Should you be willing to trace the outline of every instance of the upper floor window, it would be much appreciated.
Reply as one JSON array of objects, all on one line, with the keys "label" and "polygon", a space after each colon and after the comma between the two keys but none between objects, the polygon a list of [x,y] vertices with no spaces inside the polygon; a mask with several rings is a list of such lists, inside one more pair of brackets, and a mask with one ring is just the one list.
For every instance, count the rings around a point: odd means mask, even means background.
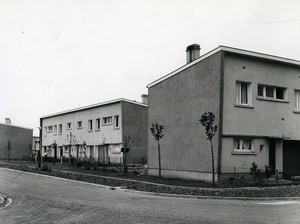
[{"label": "upper floor window", "polygon": [[241,152],[254,152],[254,144],[253,139],[249,138],[238,138],[234,139],[234,151]]},{"label": "upper floor window", "polygon": [[119,116],[117,115],[115,116],[114,117],[114,128],[119,128]]},{"label": "upper floor window", "polygon": [[54,134],[57,134],[57,125],[54,125]]},{"label": "upper floor window", "polygon": [[77,129],[81,129],[82,127],[82,121],[77,121]]},{"label": "upper floor window", "polygon": [[103,125],[108,125],[112,124],[112,117],[104,117],[103,120]]},{"label": "upper floor window", "polygon": [[58,134],[62,134],[62,124],[59,124]]},{"label": "upper floor window", "polygon": [[245,82],[238,82],[240,81],[236,82],[236,104],[238,105],[251,106],[252,104],[252,98],[251,83]]},{"label": "upper floor window", "polygon": [[295,90],[295,96],[294,109],[300,111],[300,90]]},{"label": "upper floor window", "polygon": [[258,85],[258,96],[266,99],[281,100],[286,100],[287,97],[286,96],[287,88],[279,87],[270,86],[259,84]]},{"label": "upper floor window", "polygon": [[100,125],[101,123],[100,118],[97,118],[96,121],[96,130],[100,130]]},{"label": "upper floor window", "polygon": [[53,126],[48,126],[48,132],[52,132],[53,130]]},{"label": "upper floor window", "polygon": [[71,123],[67,123],[67,129],[71,129],[71,125],[72,127]]},{"label": "upper floor window", "polygon": [[93,120],[89,120],[88,123],[88,131],[92,131],[93,129]]}]

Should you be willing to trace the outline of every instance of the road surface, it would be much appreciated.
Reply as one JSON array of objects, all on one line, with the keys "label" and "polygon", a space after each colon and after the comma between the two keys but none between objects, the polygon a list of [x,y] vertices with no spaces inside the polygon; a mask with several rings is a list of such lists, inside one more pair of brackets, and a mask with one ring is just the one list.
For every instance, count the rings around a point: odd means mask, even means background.
[{"label": "road surface", "polygon": [[120,189],[114,190],[95,185],[83,183],[67,180],[0,168],[0,193],[7,195],[13,200],[12,204],[4,209],[0,210],[0,223],[8,224],[13,223],[123,223],[241,223],[300,223],[300,201],[253,201],[196,199],[167,197],[150,195],[139,193],[126,192]]}]

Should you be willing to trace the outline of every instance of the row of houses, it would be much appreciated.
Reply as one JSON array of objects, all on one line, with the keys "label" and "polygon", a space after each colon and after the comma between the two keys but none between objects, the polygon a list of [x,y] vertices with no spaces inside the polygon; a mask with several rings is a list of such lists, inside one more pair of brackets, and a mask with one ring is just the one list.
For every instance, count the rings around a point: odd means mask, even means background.
[{"label": "row of houses", "polygon": [[211,181],[212,173],[210,146],[199,120],[204,112],[212,112],[216,117],[218,131],[214,139],[214,146],[216,178],[220,180],[226,178],[234,173],[241,177],[248,173],[252,162],[256,163],[263,170],[266,165],[270,166],[273,172],[300,174],[300,61],[225,46],[221,46],[201,56],[199,44],[194,44],[187,47],[186,52],[187,64],[147,85],[148,95],[142,95],[142,103],[126,99],[119,99],[48,115],[40,118],[40,143],[42,155],[59,159],[63,157],[88,158],[92,161],[115,163],[123,163],[124,154],[122,148],[126,147],[130,148],[127,156],[129,163],[135,160],[148,164],[148,174],[153,175],[158,175],[158,163],[157,144],[149,130],[151,124],[156,122],[164,126],[164,136],[161,142],[161,154],[162,176]]}]

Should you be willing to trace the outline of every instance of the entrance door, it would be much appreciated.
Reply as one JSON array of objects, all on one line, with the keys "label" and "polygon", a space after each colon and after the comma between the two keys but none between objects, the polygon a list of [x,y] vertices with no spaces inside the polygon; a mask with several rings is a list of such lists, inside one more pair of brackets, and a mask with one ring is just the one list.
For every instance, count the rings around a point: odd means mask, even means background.
[{"label": "entrance door", "polygon": [[98,160],[102,163],[107,163],[108,161],[108,147],[105,145],[102,145],[98,146]]},{"label": "entrance door", "polygon": [[93,146],[90,146],[90,161],[92,162],[94,158],[94,150]]},{"label": "entrance door", "polygon": [[275,140],[270,140],[269,143],[269,166],[270,166],[272,171],[272,175],[276,174],[275,173]]}]

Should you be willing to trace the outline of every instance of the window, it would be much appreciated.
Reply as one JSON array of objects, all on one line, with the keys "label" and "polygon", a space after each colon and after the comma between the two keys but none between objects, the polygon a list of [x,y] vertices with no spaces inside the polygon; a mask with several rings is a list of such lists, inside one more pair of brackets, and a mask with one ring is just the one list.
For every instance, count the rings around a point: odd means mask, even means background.
[{"label": "window", "polygon": [[114,128],[119,128],[119,116],[117,115],[118,116],[114,116]]},{"label": "window", "polygon": [[93,120],[89,120],[88,123],[88,131],[92,131],[93,129]]},{"label": "window", "polygon": [[82,127],[82,121],[77,121],[77,129],[81,129]]},{"label": "window", "polygon": [[282,87],[267,86],[267,85],[258,84],[258,96],[265,99],[278,100],[284,100],[286,99],[286,95],[287,89]]},{"label": "window", "polygon": [[295,90],[295,102],[294,109],[300,111],[300,90]]},{"label": "window", "polygon": [[96,121],[96,130],[100,130],[100,122],[101,124],[100,118],[97,118]]},{"label": "window", "polygon": [[237,82],[236,85],[236,104],[238,105],[251,106],[252,104],[252,98],[251,83],[243,82]]},{"label": "window", "polygon": [[238,139],[234,139],[234,151],[241,152],[254,152],[254,147],[253,140],[249,138],[236,138]]},{"label": "window", "polygon": [[53,126],[48,126],[48,132],[52,132],[53,130]]},{"label": "window", "polygon": [[71,129],[71,123],[67,123],[67,130],[70,129]]},{"label": "window", "polygon": [[104,117],[103,120],[103,125],[108,125],[112,124],[112,117]]},{"label": "window", "polygon": [[56,136],[57,132],[57,125],[54,125],[54,133]]},{"label": "window", "polygon": [[59,124],[58,134],[62,134],[62,124]]}]

